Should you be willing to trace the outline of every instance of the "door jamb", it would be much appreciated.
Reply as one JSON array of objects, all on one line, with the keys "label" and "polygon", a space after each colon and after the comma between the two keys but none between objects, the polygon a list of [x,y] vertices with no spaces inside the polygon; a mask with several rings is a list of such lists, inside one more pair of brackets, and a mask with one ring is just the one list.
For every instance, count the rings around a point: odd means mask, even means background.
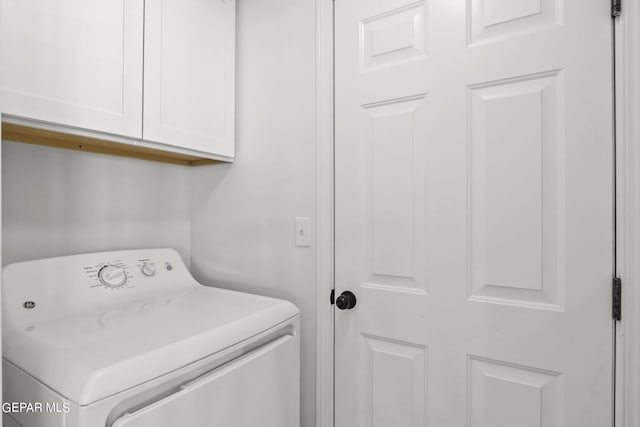
[{"label": "door jamb", "polygon": [[640,425],[640,290],[637,286],[640,282],[640,86],[640,4],[635,1],[624,1],[622,15],[617,18],[616,27],[616,108],[617,114],[616,127],[617,139],[616,143],[617,205],[617,270],[620,274],[623,286],[622,319],[616,324],[615,427],[631,427]]},{"label": "door jamb", "polygon": [[316,427],[333,427],[334,423],[334,311],[329,299],[331,291],[334,287],[334,119],[334,92],[333,83],[334,45],[333,0],[316,0],[316,127],[316,305]]}]

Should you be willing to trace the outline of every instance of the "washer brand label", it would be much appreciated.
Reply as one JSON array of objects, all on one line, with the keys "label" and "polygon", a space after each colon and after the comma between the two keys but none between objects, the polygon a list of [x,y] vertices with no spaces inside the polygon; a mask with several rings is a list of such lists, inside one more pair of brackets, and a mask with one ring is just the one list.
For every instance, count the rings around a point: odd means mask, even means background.
[{"label": "washer brand label", "polygon": [[70,403],[48,402],[2,402],[2,412],[5,413],[66,413],[70,412]]},{"label": "washer brand label", "polygon": [[34,301],[25,301],[23,305],[24,308],[27,309],[31,309],[35,308],[36,304]]}]

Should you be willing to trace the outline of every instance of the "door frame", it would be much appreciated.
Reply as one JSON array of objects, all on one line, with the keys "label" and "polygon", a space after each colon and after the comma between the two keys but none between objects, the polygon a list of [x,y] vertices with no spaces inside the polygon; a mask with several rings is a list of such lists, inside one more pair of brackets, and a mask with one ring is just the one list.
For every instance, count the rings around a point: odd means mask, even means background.
[{"label": "door frame", "polygon": [[316,221],[316,427],[334,427],[334,311],[330,301],[330,296],[334,286],[334,105],[334,87],[333,83],[334,69],[334,0],[316,0]]},{"label": "door frame", "polygon": [[[615,427],[631,427],[640,425],[640,290],[638,286],[640,282],[640,120],[634,119],[640,117],[640,2],[624,1],[622,14],[616,21],[616,148],[616,217],[617,271],[623,281],[623,319],[616,324],[615,397]],[[334,311],[328,299],[334,287],[334,127],[334,0],[316,0],[316,248],[316,427],[334,427]]]},{"label": "door frame", "polygon": [[640,425],[640,290],[638,286],[640,282],[640,156],[640,76],[640,3],[633,1],[624,1],[622,15],[617,20],[615,31],[616,43],[616,159],[616,179],[617,183],[616,206],[617,271],[622,280],[623,297],[622,319],[616,326],[616,346],[615,399],[616,427],[631,427]]}]

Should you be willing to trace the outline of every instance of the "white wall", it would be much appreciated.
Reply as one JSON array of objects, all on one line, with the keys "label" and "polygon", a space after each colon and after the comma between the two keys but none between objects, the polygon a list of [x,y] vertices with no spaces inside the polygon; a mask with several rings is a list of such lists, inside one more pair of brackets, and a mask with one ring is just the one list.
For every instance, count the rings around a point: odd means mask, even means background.
[{"label": "white wall", "polygon": [[179,251],[185,260],[189,263],[190,241],[189,171],[183,167],[109,156],[63,150],[2,141],[2,261],[4,265],[18,261],[85,252],[143,247],[172,247]]},{"label": "white wall", "polygon": [[311,0],[238,0],[237,50],[237,162],[232,165],[217,165],[194,168],[192,172],[192,271],[201,282],[248,292],[289,299],[299,307],[302,313],[302,427],[312,427],[315,422],[315,249],[294,247],[294,217],[309,216],[314,220],[315,198],[315,2]]}]

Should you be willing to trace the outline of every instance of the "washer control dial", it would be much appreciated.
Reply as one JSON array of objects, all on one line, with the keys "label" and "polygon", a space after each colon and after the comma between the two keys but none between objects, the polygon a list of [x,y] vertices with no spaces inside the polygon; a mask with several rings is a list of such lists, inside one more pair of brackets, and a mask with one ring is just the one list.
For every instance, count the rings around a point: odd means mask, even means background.
[{"label": "washer control dial", "polygon": [[153,264],[145,263],[141,266],[141,272],[142,272],[144,276],[151,277],[155,275],[156,273],[156,268]]},{"label": "washer control dial", "polygon": [[122,286],[126,283],[127,278],[126,271],[121,267],[114,265],[105,265],[100,269],[98,273],[98,277],[101,283],[106,286],[113,288],[118,288]]}]

